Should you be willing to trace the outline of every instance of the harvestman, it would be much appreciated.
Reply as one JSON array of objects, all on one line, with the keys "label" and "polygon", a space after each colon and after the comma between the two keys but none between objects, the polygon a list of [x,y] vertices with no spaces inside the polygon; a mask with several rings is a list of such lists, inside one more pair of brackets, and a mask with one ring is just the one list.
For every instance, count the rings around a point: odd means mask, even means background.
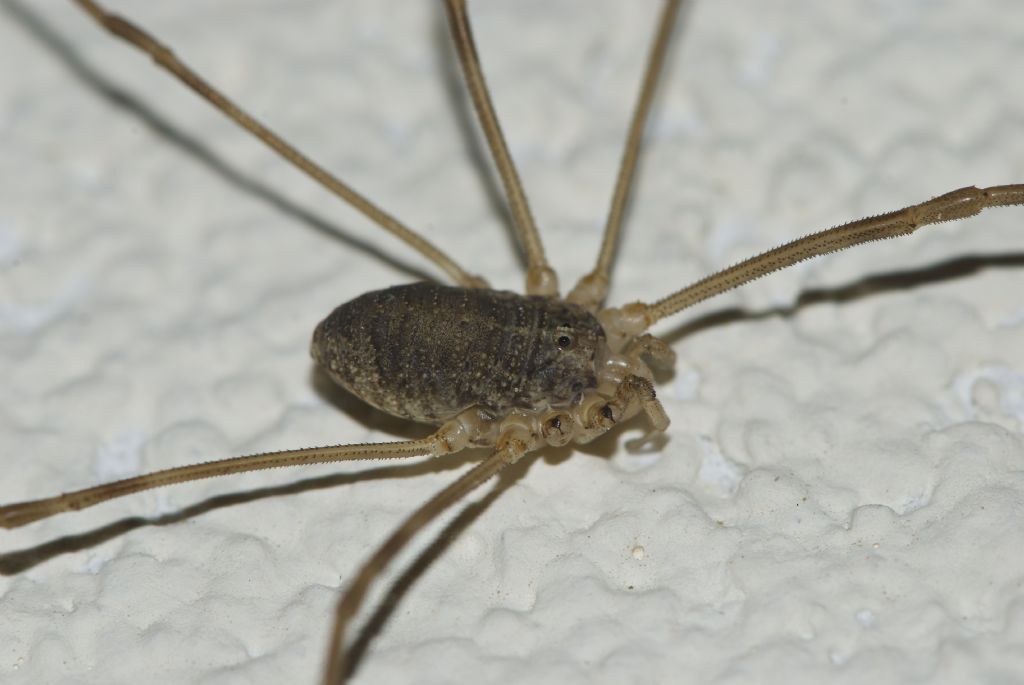
[{"label": "harvestman", "polygon": [[[446,0],[450,24],[468,88],[507,195],[517,233],[527,256],[526,296],[491,291],[483,279],[467,272],[441,251],[299,153],[194,74],[148,33],[88,0],[74,1],[108,30],[151,55],[155,61],[289,161],[440,267],[456,287],[415,284],[369,293],[338,308],[316,329],[312,354],[330,376],[358,397],[397,416],[440,426],[434,434],[418,440],[311,448],[253,455],[169,469],[53,497],[0,507],[0,524],[8,529],[147,489],[198,479],[268,468],[349,460],[439,456],[471,447],[493,447],[491,454],[411,514],[360,569],[338,604],[324,679],[337,683],[349,674],[344,637],[370,586],[406,543],[434,518],[522,456],[545,446],[587,442],[642,412],[654,432],[665,431],[669,421],[654,393],[651,366],[670,364],[675,356],[665,343],[645,332],[656,322],[711,297],[802,260],[874,240],[909,235],[922,226],[972,216],[987,207],[1024,204],[1024,184],[958,189],[917,205],[849,223],[793,241],[710,276],[652,303],[637,302],[618,308],[603,308],[625,205],[638,157],[640,138],[680,0],[668,0],[658,23],[629,133],[596,266],[561,300],[556,276],[545,258],[543,247],[492,106],[475,50],[463,0]],[[425,332],[434,334],[423,351],[413,350],[408,342]]]}]

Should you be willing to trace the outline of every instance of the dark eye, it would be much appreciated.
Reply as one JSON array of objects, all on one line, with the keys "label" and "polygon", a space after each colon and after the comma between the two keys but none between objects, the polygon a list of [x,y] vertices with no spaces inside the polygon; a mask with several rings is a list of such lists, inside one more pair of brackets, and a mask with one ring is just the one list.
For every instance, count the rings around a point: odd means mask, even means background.
[{"label": "dark eye", "polygon": [[556,343],[559,348],[563,350],[567,349],[572,346],[573,340],[571,336],[563,334],[556,339]]}]

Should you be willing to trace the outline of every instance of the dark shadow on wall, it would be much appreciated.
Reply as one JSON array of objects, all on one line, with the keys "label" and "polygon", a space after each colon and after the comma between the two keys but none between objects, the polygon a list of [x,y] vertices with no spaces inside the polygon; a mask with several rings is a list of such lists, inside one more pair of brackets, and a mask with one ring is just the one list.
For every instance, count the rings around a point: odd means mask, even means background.
[{"label": "dark shadow on wall", "polygon": [[[301,224],[342,244],[347,248],[364,254],[418,281],[437,281],[435,277],[424,271],[388,254],[371,243],[356,237],[319,215],[300,206],[273,188],[237,169],[226,162],[197,138],[181,131],[152,107],[104,77],[102,72],[86,62],[67,40],[55,31],[35,12],[16,0],[0,0],[0,10],[32,37],[52,56],[96,95],[140,122],[153,134],[180,150],[229,186],[267,203],[287,219]],[[154,78],[166,78],[154,66]],[[139,60],[149,59],[139,52]]]},{"label": "dark shadow on wall", "polygon": [[65,536],[24,549],[0,553],[0,575],[9,576],[19,574],[60,555],[86,550],[137,529],[148,527],[172,525],[215,510],[270,498],[293,495],[335,487],[353,485],[366,481],[413,478],[430,473],[456,470],[479,458],[483,452],[476,450],[468,450],[462,453],[449,455],[444,460],[427,457],[413,463],[383,466],[354,472],[308,478],[288,483],[211,497],[175,512],[155,517],[128,517],[88,531]]},{"label": "dark shadow on wall", "polygon": [[757,321],[775,317],[792,317],[802,309],[821,304],[843,304],[887,293],[902,292],[968,277],[989,269],[1024,269],[1024,252],[1009,254],[971,255],[954,258],[936,264],[882,274],[870,275],[846,285],[811,289],[800,294],[794,304],[754,312],[736,307],[715,310],[698,316],[674,328],[661,337],[671,344],[704,331],[733,323]]}]

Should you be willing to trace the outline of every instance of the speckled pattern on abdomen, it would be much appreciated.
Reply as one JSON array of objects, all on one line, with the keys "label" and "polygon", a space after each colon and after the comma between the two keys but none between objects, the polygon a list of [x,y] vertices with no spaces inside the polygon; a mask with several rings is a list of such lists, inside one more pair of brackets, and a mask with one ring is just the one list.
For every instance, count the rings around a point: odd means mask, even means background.
[{"label": "speckled pattern on abdomen", "polygon": [[[564,403],[596,383],[593,366],[594,348],[605,336],[594,316],[577,306],[537,296],[523,296],[511,292],[458,288],[425,283],[416,283],[367,293],[336,308],[315,330],[310,352],[334,381],[369,403],[396,416],[432,423],[444,421],[475,404],[498,415],[514,407],[531,408],[539,402]],[[561,330],[573,333],[573,348],[561,350],[555,342]]]}]

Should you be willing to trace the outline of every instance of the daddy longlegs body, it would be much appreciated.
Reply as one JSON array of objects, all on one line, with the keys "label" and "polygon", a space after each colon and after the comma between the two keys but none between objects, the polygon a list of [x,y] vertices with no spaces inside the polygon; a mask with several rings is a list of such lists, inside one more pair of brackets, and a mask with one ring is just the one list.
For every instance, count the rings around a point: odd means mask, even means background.
[{"label": "daddy longlegs body", "polygon": [[[504,671],[490,671],[498,681],[522,676],[524,667],[551,678],[567,664],[583,664],[611,679],[617,673],[656,680],[684,670],[703,682],[730,670],[765,665],[780,678],[799,665],[781,663],[797,644],[804,669],[858,668],[856,655],[874,656],[873,647],[898,643],[910,651],[936,646],[938,653],[912,655],[910,668],[925,667],[944,656],[960,669],[1012,665],[1012,637],[1000,637],[1000,621],[1011,626],[1014,608],[1013,580],[1020,577],[1012,552],[1022,548],[1009,516],[1019,486],[1012,474],[1020,454],[1012,407],[1013,369],[1021,366],[1012,315],[1020,313],[1013,269],[993,269],[967,277],[971,264],[951,268],[957,278],[945,281],[946,271],[927,269],[945,257],[970,254],[967,244],[992,247],[973,251],[1004,255],[1019,231],[1014,210],[1001,210],[964,223],[930,229],[915,238],[845,253],[799,270],[784,272],[736,294],[721,297],[717,306],[694,311],[720,312],[739,302],[762,310],[794,296],[802,282],[825,289],[819,303],[798,308],[787,316],[750,316],[686,337],[684,364],[662,394],[673,420],[670,440],[658,456],[637,457],[616,451],[626,435],[584,449],[584,454],[612,455],[611,460],[568,458],[564,450],[520,469],[515,489],[489,506],[482,520],[465,531],[404,599],[399,614],[375,642],[358,675],[370,682],[412,673],[445,681],[463,669],[472,674],[500,655]],[[178,526],[147,527],[130,535],[102,534],[92,544],[62,537],[57,550],[79,552],[41,562],[5,549],[5,617],[11,618],[3,644],[24,646],[23,659],[10,673],[48,681],[63,673],[110,682],[157,669],[171,683],[237,670],[239,679],[276,681],[283,673],[312,680],[320,664],[324,623],[311,627],[310,615],[327,615],[339,589],[338,574],[346,579],[419,497],[419,489],[436,490],[454,474],[434,461],[421,478],[365,482],[327,491],[311,490],[296,498],[268,497],[236,507],[215,508]],[[30,441],[18,435],[16,454],[29,446],[42,464],[48,455],[58,465],[47,471],[27,473],[25,464],[5,470],[4,502],[93,484],[118,456],[139,458],[138,472],[186,462],[189,454],[197,458],[314,443],[339,442],[337,413],[309,401],[305,354],[295,355],[298,381],[282,380],[290,362],[276,361],[293,340],[301,351],[308,333],[305,328],[278,341],[267,327],[229,321],[244,306],[219,306],[218,292],[247,291],[240,302],[254,308],[252,286],[267,272],[266,263],[286,260],[268,245],[261,266],[246,273],[245,249],[260,252],[252,231],[281,232],[280,251],[307,240],[323,252],[322,242],[276,227],[281,217],[273,215],[259,228],[208,217],[208,239],[195,239],[205,260],[221,256],[229,274],[239,273],[240,289],[210,277],[209,295],[198,312],[217,327],[211,347],[220,350],[220,368],[197,365],[187,349],[197,338],[162,335],[160,324],[178,312],[166,299],[163,312],[143,314],[141,328],[124,337],[133,339],[132,352],[113,353],[111,325],[89,327],[76,301],[49,280],[55,312],[72,311],[71,319],[28,358],[10,378],[31,377],[41,387],[35,401],[6,402],[13,426],[29,426]],[[994,111],[987,124],[1003,134],[985,136],[986,124],[977,122],[974,137],[963,131],[965,150],[992,149],[986,156],[1004,158],[1001,166],[967,173],[960,154],[953,183],[931,180],[914,195],[890,199],[892,176],[904,170],[898,155],[875,162],[890,174],[861,192],[872,205],[845,207],[821,221],[812,212],[829,213],[831,206],[815,208],[815,198],[798,194],[786,174],[808,182],[822,182],[814,170],[829,169],[839,178],[860,173],[828,146],[828,135],[810,136],[822,146],[807,145],[805,155],[777,156],[783,172],[768,180],[777,184],[762,209],[783,213],[770,224],[790,233],[754,237],[753,247],[729,245],[731,231],[743,233],[747,214],[734,208],[733,220],[713,229],[701,226],[700,218],[719,202],[701,204],[676,180],[645,168],[644,179],[654,189],[639,188],[616,274],[615,303],[652,297],[649,280],[675,288],[715,268],[809,230],[860,215],[886,210],[968,183],[1000,182],[1021,177],[1015,151],[1013,110],[986,109],[996,85],[971,86],[972,79],[954,74],[952,91],[974,94],[980,111]],[[673,187],[690,200],[663,210],[658,237],[670,244],[684,232],[676,213],[692,214],[698,230],[708,233],[708,264],[658,263],[662,242],[643,252],[642,231],[657,223],[657,211],[644,226],[646,198]],[[715,55],[717,32],[701,43],[701,32],[729,22],[698,5],[690,16],[672,82],[663,85],[664,110],[675,115],[679,94],[671,95],[673,84],[691,69],[701,73],[696,55]],[[123,500],[121,512],[150,515],[187,509],[191,504],[224,491],[222,484],[209,481]],[[737,169],[728,151],[702,149],[689,121],[681,116],[664,134],[680,159],[692,155]],[[124,427],[139,424],[133,401],[143,392],[157,392],[162,431],[141,450],[131,444],[143,440]],[[108,269],[91,272],[101,294],[119,293],[120,311],[135,309],[135,302],[120,284],[145,284],[145,269]],[[40,532],[65,535],[72,516],[4,535],[14,549],[52,557],[55,551],[39,543]],[[314,323],[341,300],[360,291],[395,283],[395,274],[385,273],[378,284],[360,283],[337,294],[342,285],[325,286],[321,306],[301,305]],[[79,369],[101,357],[114,372],[113,379],[95,383],[72,363],[55,365],[54,359],[68,358],[69,346],[84,344],[96,344]],[[291,399],[293,410],[282,414],[278,407],[267,422],[279,431],[232,428],[231,415],[270,413],[260,396],[278,399],[281,392]],[[290,269],[292,281],[282,276],[280,302],[270,304],[270,313],[290,320],[305,283]],[[164,149],[169,164],[145,176],[146,162],[126,180],[130,192],[177,173],[183,155]],[[880,260],[891,271],[908,272],[911,283],[929,286],[905,292],[885,281],[866,281],[863,289],[841,287],[860,283],[865,273],[877,273]],[[112,194],[104,230],[117,236],[138,228],[121,198]],[[100,194],[115,173],[99,173],[80,157],[68,165],[75,181]],[[174,224],[143,236],[156,243],[191,219],[222,211],[215,201],[198,203]],[[750,54],[773,49],[771,32],[762,28],[768,18],[749,9],[747,28],[760,26]],[[995,80],[996,64],[1007,70],[1006,55],[988,39],[985,50],[990,61],[976,72]],[[194,278],[175,274],[169,257],[189,249],[189,238],[176,235],[166,262],[172,285],[182,287]],[[160,392],[134,374],[155,365],[174,369]],[[77,515],[85,531],[101,531],[112,519],[99,508]],[[546,244],[554,262],[558,236],[568,236],[570,228],[558,228],[554,220],[544,220]],[[935,625],[929,636],[901,636],[901,621],[918,623],[922,617]],[[98,417],[120,416],[121,423],[102,438],[88,438]],[[207,371],[208,391],[182,381],[185,368]],[[35,633],[13,620],[36,614],[40,606],[49,608]],[[649,38],[649,21],[659,11],[656,2],[636,29],[638,47]],[[608,34],[603,24],[624,25],[608,12],[595,22],[590,36]],[[587,268],[593,251],[583,248],[581,257],[561,255],[581,272]],[[730,132],[743,133],[752,122],[737,114],[737,121],[715,124]],[[250,489],[281,481],[282,476],[244,476]],[[742,96],[743,88],[726,83],[726,104],[711,103],[709,113]],[[908,148],[932,149],[900,133],[898,125],[889,121],[893,141],[909,140]],[[40,331],[55,327],[44,322],[26,333],[22,343],[35,347]],[[717,639],[741,628],[747,626],[739,645],[721,645]],[[488,25],[483,3],[475,4],[481,45]],[[159,30],[159,34],[191,63],[189,47]],[[970,332],[984,332],[983,354],[973,357],[965,350],[978,343]],[[298,631],[306,635],[301,648],[276,647]],[[177,98],[163,80],[150,102]],[[716,178],[705,165],[693,163],[691,179]],[[957,25],[957,19],[939,13],[928,18],[939,27]],[[912,391],[912,378],[930,372],[942,374]],[[410,430],[373,417],[369,429]],[[179,211],[188,198],[164,198],[162,208]],[[367,441],[368,426],[358,423],[349,441]],[[772,78],[786,94],[785,66],[777,66]],[[636,70],[623,80],[620,92],[635,93]],[[837,63],[822,72],[856,83]],[[252,623],[246,614],[255,606],[264,606],[264,621]],[[76,207],[69,202],[72,212],[53,225],[70,231]],[[607,185],[595,194],[590,207],[605,207]],[[727,57],[721,61],[739,71],[756,67]],[[608,170],[622,144],[608,142]],[[258,365],[263,375],[251,374],[256,351],[267,350]],[[729,491],[729,474],[744,476],[736,492]],[[353,266],[368,258],[331,254]],[[786,107],[765,108],[784,124]],[[818,341],[837,342],[839,352],[826,353]],[[649,165],[671,155],[659,145]],[[68,464],[67,453],[77,449],[84,462]],[[947,103],[937,90],[917,97]],[[142,62],[140,81],[157,80]],[[531,195],[535,214],[542,216],[543,201]],[[716,451],[730,467],[715,472]],[[838,567],[853,577],[847,584],[836,577]],[[520,168],[525,180],[531,167],[543,167],[543,160]],[[953,608],[965,615],[944,619],[944,609]],[[123,9],[146,25],[152,24],[132,8]],[[388,497],[389,490],[412,487],[413,480],[426,482]],[[41,373],[42,351],[49,352],[46,374]],[[58,422],[69,437],[53,438]],[[501,287],[520,287],[510,274]],[[51,127],[47,134],[66,136],[67,130]],[[214,429],[197,422],[215,416]],[[327,510],[319,520],[306,508]],[[464,150],[466,144],[453,137],[453,149]],[[430,670],[440,663],[454,663],[441,672]],[[107,228],[121,216],[122,231]],[[179,364],[166,364],[167,355],[178,355]],[[786,218],[794,203],[805,209]],[[868,585],[859,594],[851,592],[858,582]],[[627,264],[631,253],[644,268]],[[573,33],[562,26],[557,41]],[[868,131],[868,135],[884,139],[885,131]],[[247,584],[242,591],[231,589],[238,580]],[[137,359],[130,375],[121,368]],[[251,320],[268,324],[265,312]],[[25,422],[24,413],[35,410],[35,419]],[[716,391],[710,378],[725,379]],[[90,588],[84,601],[75,589]],[[572,281],[560,268],[565,289]],[[847,189],[856,182],[831,181]],[[385,205],[403,218],[410,213]],[[858,251],[870,252],[874,257],[857,258]],[[751,335],[762,344],[752,351]],[[992,260],[996,265],[1013,264],[1011,260]],[[956,248],[943,253],[944,240]],[[965,314],[968,304],[981,314]],[[417,625],[400,625],[411,616]],[[280,30],[275,17],[268,29]],[[111,111],[102,112],[108,127]],[[419,546],[402,557],[410,560]],[[505,123],[511,139],[514,124]],[[373,439],[390,439],[380,431]],[[98,304],[109,298],[91,296]],[[772,359],[766,372],[763,357]]]}]

